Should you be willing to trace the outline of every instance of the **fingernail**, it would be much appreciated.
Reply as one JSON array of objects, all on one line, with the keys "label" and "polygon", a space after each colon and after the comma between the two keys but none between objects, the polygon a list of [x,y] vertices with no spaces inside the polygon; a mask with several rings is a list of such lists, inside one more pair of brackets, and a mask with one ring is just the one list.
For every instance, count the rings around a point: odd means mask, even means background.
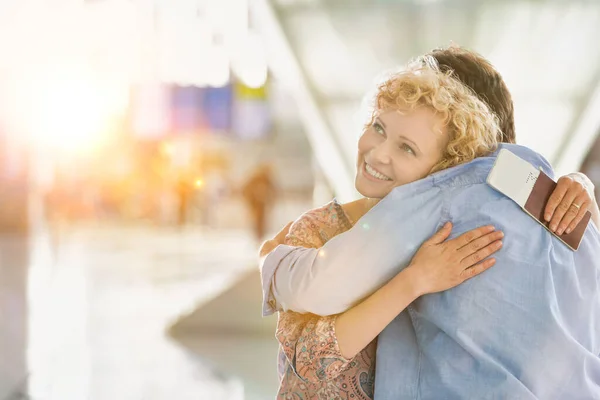
[{"label": "fingernail", "polygon": [[499,233],[499,237],[502,237],[500,238],[504,237],[504,234],[501,230]]},{"label": "fingernail", "polygon": [[564,227],[560,227],[558,230],[558,235],[562,235],[562,234],[564,231]]},{"label": "fingernail", "polygon": [[549,214],[545,214],[545,219],[546,221],[550,221],[551,219],[551,215]]},{"label": "fingernail", "polygon": [[550,227],[550,228],[553,232],[556,231],[557,225],[558,224],[552,224]]},{"label": "fingernail", "polygon": [[572,230],[573,229],[569,227],[566,231],[566,234],[570,234]]}]

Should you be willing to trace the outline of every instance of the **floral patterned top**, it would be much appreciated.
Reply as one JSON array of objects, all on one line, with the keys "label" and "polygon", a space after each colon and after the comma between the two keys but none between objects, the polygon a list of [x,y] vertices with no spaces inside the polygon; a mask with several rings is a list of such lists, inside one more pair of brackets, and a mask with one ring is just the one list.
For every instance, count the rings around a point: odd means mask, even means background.
[{"label": "floral patterned top", "polygon": [[[337,316],[322,317],[312,314],[302,314],[289,311],[279,312],[276,337],[280,344],[279,359],[279,368],[280,384],[277,399],[309,400],[334,400],[338,399],[373,400],[375,372],[376,339],[352,359],[345,359],[340,352],[335,332],[335,321]],[[285,241],[287,245],[315,248],[319,248],[333,237],[350,229],[353,224],[338,202],[334,200],[324,206],[307,212],[292,225]]]}]

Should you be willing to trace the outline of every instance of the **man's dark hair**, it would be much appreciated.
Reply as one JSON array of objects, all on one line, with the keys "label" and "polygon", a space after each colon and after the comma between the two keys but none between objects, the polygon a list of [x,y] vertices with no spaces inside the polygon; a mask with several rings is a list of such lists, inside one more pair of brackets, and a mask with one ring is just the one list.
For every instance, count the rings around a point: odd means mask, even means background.
[{"label": "man's dark hair", "polygon": [[516,136],[514,122],[514,108],[511,95],[501,75],[486,58],[477,53],[458,46],[453,45],[446,48],[435,49],[426,55],[435,58],[442,72],[452,72],[453,76],[467,86],[471,88],[478,97],[487,104],[490,109],[498,118],[502,136],[499,140],[505,143],[516,143]]}]

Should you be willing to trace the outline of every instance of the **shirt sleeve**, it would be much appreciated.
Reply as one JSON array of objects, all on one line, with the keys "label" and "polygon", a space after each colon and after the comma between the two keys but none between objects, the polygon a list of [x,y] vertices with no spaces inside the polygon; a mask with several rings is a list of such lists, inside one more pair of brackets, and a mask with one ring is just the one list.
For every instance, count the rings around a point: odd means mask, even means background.
[{"label": "shirt sleeve", "polygon": [[316,383],[334,379],[347,369],[352,366],[353,359],[344,358],[340,351],[335,332],[335,321],[337,316],[320,317],[313,314],[302,314],[291,312],[280,312],[277,326],[276,337],[290,365],[298,376],[307,382]]},{"label": "shirt sleeve", "polygon": [[[298,260],[303,264],[311,261],[305,259],[318,252],[316,249],[322,246],[324,242],[315,223],[315,214],[321,214],[325,207],[305,213],[293,223],[285,239],[285,245],[280,245],[272,252],[267,257],[262,260],[260,265],[263,294],[263,316],[268,316],[275,312],[284,310],[283,305],[277,302],[272,283],[275,272],[279,266],[280,260],[293,260],[295,256],[294,253],[299,256]],[[310,250],[315,250],[311,252],[300,252],[301,249]]]},{"label": "shirt sleeve", "polygon": [[[273,285],[274,275],[283,259],[285,267],[292,268],[295,264],[308,265],[312,262],[311,258],[318,254],[318,248],[322,247],[329,237],[337,236],[340,229],[347,230],[349,226],[343,224],[343,229],[338,223],[339,213],[344,213],[339,205],[334,201],[324,206],[305,213],[293,223],[285,239],[285,245],[281,245],[261,261],[260,267],[263,293],[263,316],[268,316],[275,312],[289,309],[286,302],[282,303],[277,301],[276,289]],[[287,262],[293,262],[293,265],[288,265]]]},{"label": "shirt sleeve", "polygon": [[332,238],[319,249],[282,246],[268,256],[263,266],[263,272],[270,274],[264,283],[268,285],[269,293],[278,309],[325,316],[342,313],[375,291],[387,282],[408,264],[422,243],[431,236],[443,221],[442,211],[444,199],[436,188],[419,193],[408,200],[406,196],[388,196],[361,218],[353,228]]},{"label": "shirt sleeve", "polygon": [[285,310],[282,302],[287,303],[288,299],[282,298],[276,294],[278,293],[274,284],[275,275],[280,265],[284,268],[292,268],[295,263],[310,265],[318,250],[284,245],[280,245],[260,261],[260,266],[261,280],[263,295],[263,307],[262,312],[263,316],[268,316],[274,314],[275,312]]}]

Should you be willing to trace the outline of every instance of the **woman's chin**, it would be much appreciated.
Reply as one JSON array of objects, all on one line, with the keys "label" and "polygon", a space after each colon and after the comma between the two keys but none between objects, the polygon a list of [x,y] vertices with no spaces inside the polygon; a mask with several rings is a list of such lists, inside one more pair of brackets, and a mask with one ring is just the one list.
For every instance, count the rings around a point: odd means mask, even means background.
[{"label": "woman's chin", "polygon": [[370,181],[366,182],[359,178],[356,182],[355,186],[357,191],[363,196],[369,198],[382,198],[389,194],[393,187],[388,187],[388,185],[371,182]]}]

